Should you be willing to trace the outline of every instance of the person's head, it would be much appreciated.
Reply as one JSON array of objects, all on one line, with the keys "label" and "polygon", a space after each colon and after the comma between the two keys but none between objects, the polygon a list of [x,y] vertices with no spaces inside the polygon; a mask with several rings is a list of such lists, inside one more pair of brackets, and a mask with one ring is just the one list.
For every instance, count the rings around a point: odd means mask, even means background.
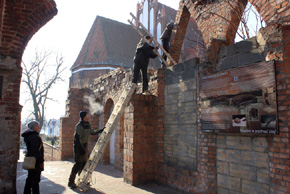
[{"label": "person's head", "polygon": [[87,111],[80,111],[80,120],[83,121],[87,121],[85,122],[89,121],[89,115]]},{"label": "person's head", "polygon": [[174,26],[174,24],[175,23],[172,22],[168,23],[166,27],[170,30],[173,30]]},{"label": "person's head", "polygon": [[152,41],[152,37],[148,35],[146,35],[145,38],[150,44]]},{"label": "person's head", "polygon": [[33,121],[29,122],[27,126],[28,126],[28,128],[33,130],[39,133],[40,131],[40,126],[38,121]]}]

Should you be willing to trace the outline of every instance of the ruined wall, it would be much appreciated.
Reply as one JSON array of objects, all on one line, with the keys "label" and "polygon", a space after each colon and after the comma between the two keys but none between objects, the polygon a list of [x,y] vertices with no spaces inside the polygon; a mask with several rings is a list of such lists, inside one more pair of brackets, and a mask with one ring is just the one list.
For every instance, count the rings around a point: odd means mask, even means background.
[{"label": "ruined wall", "polygon": [[[290,27],[288,26],[289,14],[283,6],[289,8],[288,1],[281,1],[277,2],[265,0],[250,1],[262,15],[269,27],[261,29],[256,37],[233,45],[236,27],[208,13],[208,11],[216,11],[234,24],[238,24],[237,16],[233,15],[234,11],[223,1],[193,1],[185,0],[180,2],[180,8],[176,21],[179,27],[175,34],[172,56],[178,59],[185,32],[190,15],[194,16],[201,31],[207,48],[208,56],[207,61],[199,64],[196,60],[189,61],[155,72],[149,88],[155,96],[134,95],[124,115],[124,136],[119,135],[119,145],[123,138],[124,151],[124,180],[131,184],[141,184],[152,181],[156,181],[183,191],[194,193],[278,193],[285,194],[290,192],[289,155],[290,142],[289,121],[289,75]],[[250,136],[201,132],[200,76],[209,75],[225,70],[269,60],[274,60],[276,73],[278,114],[279,134],[266,136],[252,135]],[[130,80],[131,73],[113,73],[96,80],[92,89],[103,105],[111,98],[115,104],[124,83]],[[231,1],[234,8],[243,11],[246,1],[240,0]],[[105,123],[106,119],[103,114],[99,116],[100,123]],[[152,161],[148,154],[154,157]],[[152,115],[156,120],[152,120]]]},{"label": "ruined wall", "polygon": [[66,116],[61,118],[60,121],[60,139],[61,159],[63,160],[67,160],[72,159],[74,155],[73,152],[73,138],[75,130],[75,126],[79,121],[80,117],[79,116],[79,112],[83,110],[86,110],[86,105],[84,101],[84,96],[89,95],[90,91],[91,90],[87,89],[70,88],[69,92],[68,93],[68,98],[66,102]]},{"label": "ruined wall", "polygon": [[[289,175],[289,153],[287,150],[289,147],[289,103],[287,103],[289,86],[289,56],[289,17],[289,1],[254,0],[250,1],[261,15],[268,26],[260,30],[256,40],[252,39],[242,43],[226,48],[223,47],[233,43],[237,25],[239,21],[234,13],[236,9],[243,11],[246,1],[232,1],[233,8],[227,7],[226,1],[203,1],[199,0],[193,1],[185,0],[180,3],[179,13],[177,16],[177,24],[183,28],[176,31],[177,37],[174,43],[173,55],[180,50],[181,43],[180,39],[183,35],[186,25],[185,21],[189,14],[193,16],[196,20],[199,28],[203,33],[203,37],[207,47],[208,59],[199,73],[202,75],[210,75],[214,72],[256,62],[273,60],[275,64],[277,90],[278,122],[280,134],[266,137],[253,138],[249,137],[234,137],[201,133],[201,137],[206,137],[203,142],[211,142],[212,162],[205,170],[210,173],[210,165],[212,165],[218,168],[217,181],[213,170],[213,184],[206,183],[210,188],[203,187],[208,191],[216,191],[219,193],[230,193],[235,192],[246,193],[250,191],[255,191],[263,193],[289,193],[289,186],[290,182]],[[238,154],[241,153],[245,159],[238,162],[238,157],[231,157],[232,150]],[[246,170],[254,170],[254,174],[242,174],[243,168]],[[248,160],[254,155],[255,157],[250,166]],[[266,159],[268,164],[258,162],[261,159]],[[260,149],[253,148],[257,143],[260,147]],[[210,14],[210,12],[214,13],[218,13],[223,17],[218,17],[217,14]],[[220,18],[223,18],[232,22],[225,22]],[[243,146],[245,142],[248,142],[247,146]],[[233,187],[234,183],[240,187]],[[199,139],[198,147],[201,145]],[[240,142],[235,144],[232,142]],[[204,149],[204,145],[200,148]]]},{"label": "ruined wall", "polygon": [[21,62],[23,52],[28,42],[34,34],[54,16],[57,12],[56,6],[53,0],[27,1],[14,1],[2,0],[0,3],[0,82],[0,132],[3,136],[0,146],[0,193],[16,193],[16,172],[17,162],[19,155],[20,127],[20,115],[22,106],[19,103],[19,96],[21,77],[22,73]]},{"label": "ruined wall", "polygon": [[157,181],[175,188],[179,190],[196,193],[201,192],[215,192],[215,182],[216,178],[215,171],[215,141],[211,139],[213,135],[201,133],[199,129],[199,118],[198,120],[199,105],[198,101],[199,97],[198,66],[198,60],[194,59],[165,69],[164,76],[164,85],[160,82],[160,89],[164,86],[164,102],[159,104],[160,108],[163,106],[163,116],[160,111],[159,114],[163,119],[163,128],[158,125],[157,136],[162,136],[156,138],[156,168],[155,175]]}]

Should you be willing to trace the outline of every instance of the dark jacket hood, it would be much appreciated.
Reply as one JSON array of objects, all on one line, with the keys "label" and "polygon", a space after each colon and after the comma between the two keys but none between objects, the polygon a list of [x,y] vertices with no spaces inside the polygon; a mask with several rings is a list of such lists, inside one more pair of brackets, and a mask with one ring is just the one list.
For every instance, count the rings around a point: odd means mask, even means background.
[{"label": "dark jacket hood", "polygon": [[21,136],[24,137],[26,137],[32,134],[38,134],[38,132],[37,132],[32,129],[28,129],[24,131]]}]

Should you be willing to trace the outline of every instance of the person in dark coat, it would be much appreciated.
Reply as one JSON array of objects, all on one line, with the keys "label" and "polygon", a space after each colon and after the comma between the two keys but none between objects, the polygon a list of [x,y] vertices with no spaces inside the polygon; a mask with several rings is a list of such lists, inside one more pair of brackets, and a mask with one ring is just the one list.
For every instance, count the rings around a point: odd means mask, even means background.
[{"label": "person in dark coat", "polygon": [[147,73],[149,61],[150,58],[155,58],[158,56],[154,53],[154,49],[156,53],[158,48],[159,47],[154,47],[149,44],[152,42],[152,37],[148,36],[143,37],[146,39],[144,42],[142,37],[142,39],[140,41],[137,46],[135,55],[134,59],[133,76],[132,83],[138,84],[137,83],[137,82],[140,71],[141,69],[143,80],[143,90],[142,88],[143,93],[146,93],[148,89],[148,82]]},{"label": "person in dark coat", "polygon": [[74,140],[74,156],[75,164],[73,165],[69,179],[68,186],[71,188],[77,188],[77,187],[75,183],[75,178],[78,173],[79,176],[84,167],[87,161],[88,157],[88,146],[89,136],[91,135],[95,135],[99,133],[102,133],[105,128],[97,130],[93,130],[89,122],[89,114],[85,111],[81,111],[80,114],[80,120],[75,127]]},{"label": "person in dark coat", "polygon": [[32,194],[39,194],[39,183],[41,179],[41,173],[44,169],[44,152],[43,143],[41,137],[39,136],[40,128],[39,123],[36,121],[32,121],[28,123],[28,129],[22,133],[22,137],[24,137],[24,143],[25,141],[27,147],[27,151],[26,156],[33,156],[36,158],[36,162],[35,169],[28,170],[28,176],[26,180],[24,190],[24,194],[30,194],[32,189]]},{"label": "person in dark coat", "polygon": [[[168,24],[167,25],[160,38],[162,43],[162,47],[168,52],[169,50],[170,42],[172,31],[174,27],[174,23],[172,22]],[[167,60],[167,56],[164,52],[162,56],[165,61]],[[164,65],[163,62],[162,64]]]}]

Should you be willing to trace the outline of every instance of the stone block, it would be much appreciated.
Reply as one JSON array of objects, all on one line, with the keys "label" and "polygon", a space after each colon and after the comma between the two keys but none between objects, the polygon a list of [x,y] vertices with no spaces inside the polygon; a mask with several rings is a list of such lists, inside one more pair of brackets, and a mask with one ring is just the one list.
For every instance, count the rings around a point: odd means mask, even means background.
[{"label": "stone block", "polygon": [[238,67],[238,60],[237,56],[230,56],[226,57],[222,59],[221,58],[218,64],[219,68],[219,70],[223,71],[224,70],[232,69],[233,68]]},{"label": "stone block", "polygon": [[257,49],[253,50],[249,52],[243,53],[239,55],[238,56],[239,66],[241,66],[255,63],[260,62],[265,60],[263,55],[260,50],[261,49]]},{"label": "stone block", "polygon": [[252,147],[253,151],[261,152],[265,152],[268,151],[268,145],[267,138],[265,137],[257,137],[253,139],[253,145]]},{"label": "stone block", "polygon": [[241,190],[241,179],[239,178],[232,177],[224,175],[218,174],[217,177],[217,186],[220,188],[222,188],[235,191],[240,192]]},{"label": "stone block", "polygon": [[255,181],[243,180],[242,183],[242,192],[245,193],[256,193],[263,194],[267,194],[271,191],[268,189],[270,189],[269,185],[256,182]]},{"label": "stone block", "polygon": [[181,96],[180,102],[187,102],[194,101],[196,98],[196,91],[194,90],[188,90],[184,92],[183,93]]},{"label": "stone block", "polygon": [[218,174],[227,175],[229,176],[230,174],[230,164],[228,162],[218,161],[217,162],[217,172]]},{"label": "stone block", "polygon": [[178,162],[178,164],[180,167],[192,170],[194,169],[194,162],[193,158],[187,157],[179,157]]},{"label": "stone block", "polygon": [[197,75],[196,70],[197,69],[191,68],[187,68],[189,69],[185,69],[182,74],[182,78],[184,81],[187,80],[191,80],[196,78],[196,73]]},{"label": "stone block", "polygon": [[217,194],[230,194],[229,190],[227,189],[222,188],[218,187],[217,190]]},{"label": "stone block", "polygon": [[173,72],[176,73],[181,73],[183,70],[183,65],[184,64],[180,63],[173,66]]},{"label": "stone block", "polygon": [[267,153],[256,152],[252,151],[241,151],[240,156],[241,154],[241,164],[244,164],[253,166],[263,168],[261,167],[268,168],[269,166],[269,157]]},{"label": "stone block", "polygon": [[256,171],[257,171],[256,167],[255,167],[244,165],[232,163],[230,165],[230,175],[233,177],[242,178],[243,180],[245,179],[253,181],[256,179]]},{"label": "stone block", "polygon": [[[258,44],[256,38],[257,37],[254,37],[247,39],[239,42],[234,45],[233,50],[234,54],[245,53],[257,48],[258,48]],[[229,49],[231,49],[230,47]]]},{"label": "stone block", "polygon": [[269,169],[267,168],[257,168],[257,181],[260,183],[264,183],[268,185],[270,184],[270,182]]},{"label": "stone block", "polygon": [[172,84],[165,87],[165,89],[166,95],[175,94],[180,92],[179,85],[177,84]]},{"label": "stone block", "polygon": [[228,136],[226,139],[226,143],[227,147],[232,149],[247,150],[252,150],[252,142],[250,137],[231,136]]}]

